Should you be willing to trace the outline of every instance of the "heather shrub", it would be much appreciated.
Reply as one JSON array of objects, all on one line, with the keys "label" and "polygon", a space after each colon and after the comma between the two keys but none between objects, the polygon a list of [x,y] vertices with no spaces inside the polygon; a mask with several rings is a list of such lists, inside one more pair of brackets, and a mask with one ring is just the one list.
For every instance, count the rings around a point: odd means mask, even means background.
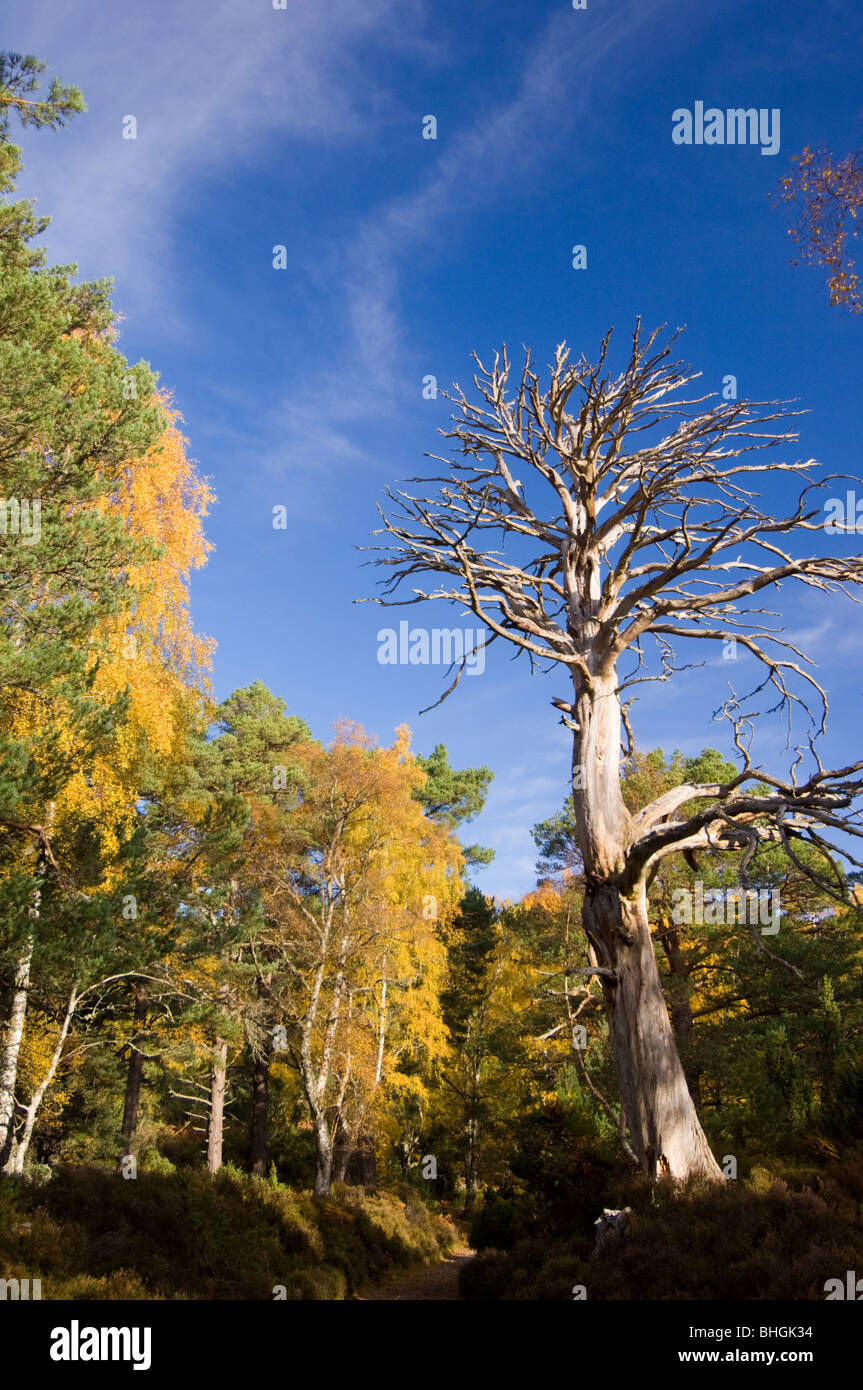
[{"label": "heather shrub", "polygon": [[0,1273],[43,1278],[43,1298],[274,1299],[274,1289],[283,1285],[287,1299],[339,1300],[398,1269],[439,1256],[453,1239],[449,1226],[414,1194],[407,1202],[386,1191],[367,1196],[361,1188],[339,1188],[327,1201],[227,1169],[214,1177],[200,1170],[139,1168],[137,1179],[125,1180],[116,1172],[94,1166],[58,1168],[51,1184],[38,1188],[20,1182],[0,1187]]},{"label": "heather shrub", "polygon": [[781,1180],[766,1186],[764,1173],[756,1173],[754,1186],[741,1182],[704,1186],[693,1185],[681,1192],[661,1184],[647,1199],[637,1184],[632,1193],[633,1212],[626,1237],[617,1248],[595,1259],[592,1227],[565,1233],[537,1232],[515,1243],[510,1252],[481,1255],[462,1271],[462,1296],[467,1299],[572,1300],[574,1285],[585,1285],[588,1299],[613,1300],[823,1300],[825,1280],[863,1266],[863,1226],[853,1216],[845,1192],[828,1198],[805,1188],[795,1193]]}]

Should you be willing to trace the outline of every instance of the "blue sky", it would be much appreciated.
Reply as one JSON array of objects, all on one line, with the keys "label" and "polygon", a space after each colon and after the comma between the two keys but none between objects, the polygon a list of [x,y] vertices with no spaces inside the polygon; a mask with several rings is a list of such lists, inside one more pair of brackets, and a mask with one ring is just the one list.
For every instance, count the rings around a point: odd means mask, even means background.
[{"label": "blue sky", "polygon": [[[495,643],[485,666],[437,710],[418,716],[445,688],[441,668],[379,665],[376,632],[401,617],[449,628],[456,614],[446,607],[398,612],[352,602],[375,592],[376,572],[360,567],[384,486],[422,471],[449,413],[445,400],[422,400],[422,377],[469,385],[472,352],[528,344],[542,365],[561,339],[590,356],[614,324],[620,364],[637,313],[647,325],[687,326],[680,353],[702,372],[702,389],[719,391],[728,372],[751,399],[795,398],[808,410],[793,457],[817,457],[829,470],[859,472],[860,320],[830,308],[819,272],[789,267],[790,241],[768,197],[802,145],[824,142],[838,153],[859,146],[862,10],[852,3],[727,0],[592,0],[579,12],[566,0],[528,5],[507,0],[326,0],[274,10],[270,0],[153,0],[144,7],[103,0],[15,0],[4,21],[2,47],[37,54],[64,80],[81,85],[90,110],[61,133],[26,133],[23,188],[53,220],[45,240],[52,260],[78,262],[82,276],[113,275],[125,355],[149,361],[174,393],[194,454],[220,499],[207,524],[216,552],[192,585],[196,626],[218,640],[213,684],[218,698],[260,677],[325,739],[339,716],[354,718],[385,742],[406,721],[421,752],[444,740],[456,765],[487,763],[496,774],[487,808],[469,834],[498,852],[478,882],[499,897],[520,895],[534,883],[531,824],[554,811],[566,795],[570,742],[549,699],[566,693],[565,674],[533,677]],[[787,627],[817,661],[833,707],[825,755],[841,763],[859,755],[859,609],[783,590]],[[663,686],[646,686],[633,712],[639,744],[692,752],[727,743],[711,717],[728,677],[719,652],[698,652],[709,665]],[[781,110],[781,147],[773,157],[752,146],[675,146],[671,112],[695,103]],[[764,727],[757,748],[768,765],[784,743],[779,728]],[[587,270],[571,268],[573,244],[587,245]],[[422,118],[437,117],[437,140],[422,139]],[[286,246],[287,269],[273,270],[273,246]],[[287,529],[273,530],[273,506],[286,506]],[[124,116],[137,118],[137,140],[122,139]]]}]

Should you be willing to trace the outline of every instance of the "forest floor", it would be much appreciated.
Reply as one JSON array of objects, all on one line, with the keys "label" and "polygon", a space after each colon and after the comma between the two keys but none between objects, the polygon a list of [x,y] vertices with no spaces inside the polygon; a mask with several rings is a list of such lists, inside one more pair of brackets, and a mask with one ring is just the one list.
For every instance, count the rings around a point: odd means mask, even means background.
[{"label": "forest floor", "polygon": [[460,1268],[475,1256],[467,1246],[460,1245],[453,1248],[445,1258],[433,1264],[398,1274],[391,1280],[379,1285],[367,1288],[355,1295],[354,1300],[368,1301],[459,1301],[458,1281]]}]

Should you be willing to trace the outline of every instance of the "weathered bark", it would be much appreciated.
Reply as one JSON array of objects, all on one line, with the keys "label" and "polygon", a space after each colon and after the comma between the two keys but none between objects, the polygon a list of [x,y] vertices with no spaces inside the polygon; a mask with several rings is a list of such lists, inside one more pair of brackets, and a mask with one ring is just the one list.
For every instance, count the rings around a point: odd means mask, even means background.
[{"label": "weathered bark", "polygon": [[269,1059],[253,1053],[251,1066],[252,1076],[252,1099],[250,1161],[251,1172],[254,1176],[265,1177],[268,1169],[268,1097]]},{"label": "weathered bark", "polygon": [[122,1144],[122,1157],[132,1152],[136,1133],[144,1060],[141,1044],[148,1011],[148,996],[146,987],[142,984],[135,982],[132,987],[134,991],[135,1001],[133,1019],[133,1034],[130,1044],[130,1053],[126,1084],[121,1134]]},{"label": "weathered bark", "polygon": [[598,675],[589,683],[576,678],[573,767],[573,801],[585,876],[583,921],[593,964],[601,980],[612,1050],[616,1064],[623,1109],[633,1148],[644,1173],[654,1179],[667,1174],[679,1181],[695,1175],[720,1181],[723,1177],[698,1120],[673,1035],[650,934],[644,872],[631,884],[626,875],[630,820],[620,790],[620,750],[621,720],[616,677]]},{"label": "weathered bark", "polygon": [[[680,943],[680,934],[674,926],[663,926],[656,934],[661,940],[675,988],[669,1002],[672,1030],[676,1038],[684,1044],[684,1060],[686,1056],[685,1048],[692,1034],[694,1023],[691,1006],[690,971],[689,963]],[[687,1065],[686,1070],[690,1093],[697,1110],[701,1105],[701,1069]]]},{"label": "weathered bark", "polygon": [[623,898],[613,884],[587,885],[584,904],[584,922],[588,937],[604,969],[613,973],[601,975],[612,1052],[616,1063],[622,1101],[631,1141],[643,1171],[652,1179],[667,1175],[679,1180],[695,1175],[720,1180],[722,1175],[699,1122],[675,1044],[649,930],[646,900],[641,892],[634,901]]},{"label": "weathered bark", "polygon": [[222,1162],[223,1133],[227,1062],[227,1044],[224,1039],[216,1038],[211,1066],[211,1086],[207,1152],[207,1168],[212,1173],[218,1172]]},{"label": "weathered bark", "polygon": [[11,1140],[15,1104],[18,1064],[25,1023],[35,936],[31,933],[27,938],[16,964],[12,984],[11,1004],[0,1068],[0,1159],[5,1154]]}]

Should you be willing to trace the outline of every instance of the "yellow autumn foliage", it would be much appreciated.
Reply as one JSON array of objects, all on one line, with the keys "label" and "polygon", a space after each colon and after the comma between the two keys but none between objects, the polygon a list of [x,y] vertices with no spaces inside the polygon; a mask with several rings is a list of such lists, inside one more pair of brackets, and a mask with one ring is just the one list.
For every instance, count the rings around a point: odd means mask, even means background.
[{"label": "yellow autumn foliage", "polygon": [[[128,585],[140,591],[133,605],[103,622],[93,637],[93,702],[107,706],[124,690],[129,696],[128,716],[111,737],[110,748],[73,774],[58,796],[54,811],[56,827],[95,815],[104,847],[110,854],[123,830],[132,823],[140,775],[150,761],[170,761],[181,756],[187,730],[202,720],[209,694],[207,673],[211,665],[213,642],[195,633],[189,608],[190,573],[204,564],[211,547],[204,536],[202,522],[214,498],[207,482],[199,476],[179,427],[181,417],[163,392],[156,399],[167,423],[160,439],[143,457],[129,460],[114,492],[97,503],[99,511],[119,511],[128,535],[155,543],[159,552],[128,569]],[[25,695],[18,698],[12,726],[20,735],[46,724],[45,704]],[[57,700],[48,716],[57,731],[62,754],[74,754],[74,731]]]}]

